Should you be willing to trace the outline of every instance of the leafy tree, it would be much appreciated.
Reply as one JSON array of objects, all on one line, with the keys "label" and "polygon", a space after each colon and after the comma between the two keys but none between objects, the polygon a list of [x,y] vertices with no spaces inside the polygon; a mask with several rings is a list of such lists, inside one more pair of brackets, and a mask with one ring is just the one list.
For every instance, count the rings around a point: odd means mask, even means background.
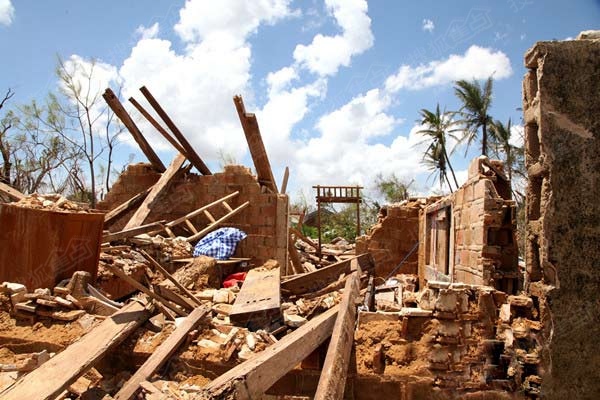
[{"label": "leafy tree", "polygon": [[467,145],[467,150],[476,138],[481,127],[481,155],[487,155],[488,149],[488,130],[493,120],[489,113],[491,107],[492,99],[493,78],[490,76],[486,81],[483,86],[476,80],[469,81],[461,80],[455,82],[455,94],[461,102],[462,106],[458,113],[463,118],[460,122],[464,123],[466,129],[460,141],[466,141]]},{"label": "leafy tree", "polygon": [[409,198],[410,196],[410,186],[414,183],[414,179],[408,183],[404,182],[393,173],[390,175],[384,178],[383,174],[379,173],[375,178],[375,191],[383,197],[386,202],[391,203],[400,202]]},{"label": "leafy tree", "polygon": [[425,152],[427,162],[431,165],[438,164],[434,167],[440,171],[440,183],[443,176],[448,182],[448,186],[452,192],[452,187],[446,175],[446,166],[451,172],[456,188],[459,186],[448,156],[447,141],[446,136],[455,130],[451,129],[455,123],[452,119],[452,114],[445,111],[441,114],[439,103],[437,103],[435,112],[425,109],[421,109],[420,113],[421,117],[419,121],[425,128],[416,133],[426,136],[425,140],[429,140],[429,145]]},{"label": "leafy tree", "polygon": [[433,173],[429,176],[437,174],[440,185],[440,189],[442,188],[444,180],[445,180],[452,193],[452,187],[449,179],[447,175],[447,162],[442,148],[439,143],[432,143],[428,148],[425,153],[422,160],[423,163],[428,166]]}]

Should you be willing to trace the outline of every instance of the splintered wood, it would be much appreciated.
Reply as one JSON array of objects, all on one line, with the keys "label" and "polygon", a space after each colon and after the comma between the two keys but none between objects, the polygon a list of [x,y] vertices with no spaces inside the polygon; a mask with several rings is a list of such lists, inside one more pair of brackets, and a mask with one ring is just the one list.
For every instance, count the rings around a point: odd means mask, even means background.
[{"label": "splintered wood", "polygon": [[258,268],[250,271],[247,276],[233,306],[229,317],[232,322],[240,324],[245,324],[257,320],[264,320],[268,322],[281,315],[280,280],[280,272],[279,268],[271,269]]}]

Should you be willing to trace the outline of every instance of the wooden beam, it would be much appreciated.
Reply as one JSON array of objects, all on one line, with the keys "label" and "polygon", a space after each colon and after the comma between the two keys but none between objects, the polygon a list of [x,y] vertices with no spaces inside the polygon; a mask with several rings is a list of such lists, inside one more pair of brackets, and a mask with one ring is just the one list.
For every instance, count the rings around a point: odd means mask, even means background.
[{"label": "wooden beam", "polygon": [[[232,193],[199,208],[179,218],[169,222],[165,225],[168,227],[173,227],[202,213],[212,207],[232,198],[238,195],[240,191],[236,191]],[[217,222],[213,220],[212,222]]]},{"label": "wooden beam", "polygon": [[317,270],[297,277],[293,277],[281,284],[281,289],[290,293],[298,295],[319,290],[339,278],[340,274],[345,273],[347,274],[351,272],[352,265],[351,261],[355,259],[363,271],[374,269],[374,262],[370,253],[365,253],[350,259],[341,261],[322,268]]},{"label": "wooden beam", "polygon": [[203,317],[210,311],[210,307],[204,306],[196,309],[182,322],[178,326],[158,348],[154,350],[152,354],[134,374],[122,387],[114,397],[115,400],[129,400],[133,398],[138,390],[141,382],[149,379],[154,372],[160,368],[169,357],[173,354],[186,338],[188,333],[198,325]]},{"label": "wooden beam", "polygon": [[316,393],[314,397],[315,400],[330,400],[343,398],[349,363],[352,349],[354,342],[354,335],[357,311],[355,303],[359,295],[360,287],[360,277],[362,273],[356,259],[353,262],[355,270],[346,282],[340,307],[333,330],[325,361],[323,367]]},{"label": "wooden beam", "polygon": [[304,235],[303,235],[301,231],[295,228],[291,227],[290,228],[290,232],[297,236],[296,237],[317,250],[318,250],[318,245]]},{"label": "wooden beam", "polygon": [[258,354],[215,379],[204,388],[203,395],[208,399],[251,399],[258,398],[283,376],[311,353],[331,335],[339,307],[338,305],[311,320],[293,332],[285,336],[279,341]]},{"label": "wooden beam", "polygon": [[118,98],[110,88],[107,88],[104,92],[103,97],[108,105],[129,131],[142,151],[156,170],[160,172],[165,172],[165,166],[149,144],[133,120],[127,112]]},{"label": "wooden beam", "polygon": [[54,399],[64,390],[98,362],[104,355],[114,348],[130,335],[139,325],[149,318],[150,314],[146,308],[138,302],[131,302],[103,321],[91,331],[59,353],[42,365],[22,378],[0,396],[4,400],[41,399],[39,400]]},{"label": "wooden beam", "polygon": [[120,278],[124,280],[136,289],[142,292],[171,310],[180,316],[184,317],[188,315],[185,311],[181,310],[172,303],[161,296],[151,291],[139,282],[125,274],[121,269],[113,265],[109,264],[105,264],[105,268],[109,269],[112,273],[116,275]]},{"label": "wooden beam", "polygon": [[229,317],[232,322],[240,325],[244,325],[257,319],[271,321],[277,317],[281,317],[280,276],[280,269],[276,268],[269,270],[263,268],[250,270],[247,275],[232,307]]},{"label": "wooden beam", "polygon": [[288,240],[288,252],[289,258],[291,262],[293,270],[293,273],[297,274],[305,272],[304,268],[301,261],[297,250],[292,239],[291,235],[290,233]]},{"label": "wooden beam", "polygon": [[165,221],[157,221],[151,223],[117,232],[105,234],[102,238],[102,243],[106,243],[127,238],[135,236],[141,234],[157,230],[158,229],[162,229]]},{"label": "wooden beam", "polygon": [[128,200],[114,208],[104,215],[104,226],[107,227],[113,220],[139,203],[145,198],[150,191],[151,187],[137,194]]},{"label": "wooden beam", "polygon": [[124,229],[128,229],[140,226],[150,213],[152,204],[157,198],[168,186],[172,179],[177,173],[185,161],[187,159],[182,154],[178,153],[171,163],[166,171],[161,176],[154,186],[151,188],[150,192],[125,226]]},{"label": "wooden beam", "polygon": [[196,305],[201,306],[202,302],[195,297],[193,293],[192,293],[180,283],[164,268],[152,257],[144,250],[140,250],[140,252],[144,258],[150,262],[154,268],[156,268],[164,277],[170,281],[183,293],[189,297],[191,301],[193,301]]},{"label": "wooden beam", "polygon": [[281,194],[285,194],[286,193],[289,176],[289,168],[290,167],[286,166],[284,174],[280,192]]},{"label": "wooden beam", "polygon": [[188,157],[189,161],[195,166],[198,171],[204,175],[211,175],[211,172],[184,136],[147,88],[144,86],[140,88],[140,90],[146,99],[161,118],[177,139],[185,151],[185,153]]},{"label": "wooden beam", "polygon": [[25,198],[26,197],[24,194],[10,186],[1,182],[0,183],[0,192],[3,193],[8,196],[12,199],[16,201],[18,201]]},{"label": "wooden beam", "polygon": [[250,113],[246,113],[245,107],[241,96],[238,95],[233,98],[244,133],[246,137],[251,155],[257,174],[259,182],[267,187],[275,193],[278,192],[277,188],[268,157],[261,135],[257,120],[255,115]]},{"label": "wooden beam", "polygon": [[234,209],[230,212],[217,220],[199,232],[185,239],[189,242],[199,239],[211,231],[217,228],[219,224],[223,222],[237,214],[245,208],[251,203],[247,200],[246,202]]},{"label": "wooden beam", "polygon": [[187,156],[187,152],[183,148],[179,142],[174,138],[149,114],[147,110],[145,110],[141,104],[136,101],[133,97],[130,97],[129,100],[134,106],[159,133],[180,153],[184,155],[189,159]]}]

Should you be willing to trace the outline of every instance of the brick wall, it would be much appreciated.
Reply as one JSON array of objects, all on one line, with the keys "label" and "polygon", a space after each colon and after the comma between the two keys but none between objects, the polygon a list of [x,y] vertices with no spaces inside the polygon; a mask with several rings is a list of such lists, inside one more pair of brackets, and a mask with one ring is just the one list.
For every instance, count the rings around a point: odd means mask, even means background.
[{"label": "brick wall", "polygon": [[[251,257],[255,263],[261,263],[271,258],[278,260],[281,265],[287,265],[287,223],[288,201],[287,195],[271,193],[262,188],[255,177],[248,168],[241,166],[226,166],[224,171],[210,175],[199,175],[188,173],[183,173],[175,177],[168,189],[156,201],[145,223],[161,220],[171,221],[236,191],[241,192],[238,196],[227,201],[233,209],[249,200],[249,206],[223,224],[240,229],[247,233],[248,237],[240,243],[236,252],[237,257]],[[108,210],[118,205],[151,186],[157,181],[160,175],[152,170],[148,164],[135,164],[129,166],[113,186],[98,208]],[[133,214],[133,210],[123,216],[110,227],[110,231],[119,231]],[[200,215],[191,220],[194,225],[199,228],[206,226],[209,222],[206,216]],[[220,205],[209,210],[216,220],[226,214],[225,208]],[[182,231],[174,230],[175,234],[190,235]]]},{"label": "brick wall", "polygon": [[540,307],[544,328],[539,340],[544,344],[540,369],[542,373],[542,397],[549,399],[596,399],[600,393],[598,339],[600,332],[599,284],[600,280],[600,203],[599,199],[600,175],[600,40],[576,40],[572,41],[539,42],[525,54],[525,63],[528,70],[523,83],[526,162],[529,178],[527,190],[527,226],[526,249],[527,288]]},{"label": "brick wall", "polygon": [[[426,280],[440,280],[487,285],[512,293],[517,289],[519,277],[518,264],[518,251],[515,237],[516,221],[516,212],[515,203],[507,198],[510,196],[509,184],[503,176],[501,163],[490,161],[484,156],[471,161],[468,181],[451,195],[427,207],[422,214],[420,224],[419,272],[422,284]],[[449,216],[446,229],[450,230],[448,236],[441,245],[440,237],[434,234],[440,212],[447,212]],[[436,252],[447,251],[447,256],[439,258]],[[436,257],[447,264],[444,266],[436,265]]]}]

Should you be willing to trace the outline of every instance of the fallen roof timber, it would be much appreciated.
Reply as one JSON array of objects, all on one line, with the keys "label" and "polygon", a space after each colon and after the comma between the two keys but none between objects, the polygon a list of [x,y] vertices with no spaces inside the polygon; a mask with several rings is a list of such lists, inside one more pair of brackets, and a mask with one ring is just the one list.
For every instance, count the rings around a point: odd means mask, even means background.
[{"label": "fallen roof timber", "polygon": [[355,258],[352,267],[354,271],[346,282],[342,300],[340,304],[340,309],[333,329],[331,341],[329,345],[325,361],[315,396],[315,400],[331,400],[343,398],[345,385],[352,348],[354,341],[354,334],[357,311],[355,302],[359,295],[360,287],[360,277],[362,272]]},{"label": "fallen roof timber", "polygon": [[214,380],[204,388],[203,395],[209,399],[251,399],[258,398],[283,376],[305,358],[330,336],[338,313],[339,305],[314,318],[304,325],[267,348],[262,352],[230,370]]},{"label": "fallen roof timber", "polygon": [[105,214],[104,219],[104,224],[105,228],[111,224],[113,220],[121,215],[142,201],[147,196],[151,189],[151,187],[137,194],[128,200],[122,203]]},{"label": "fallen roof timber", "polygon": [[185,339],[189,331],[195,328],[210,309],[205,306],[195,309],[153,353],[126,383],[122,387],[114,397],[115,400],[128,400],[134,397],[138,389],[141,382],[147,380],[157,369],[161,367],[168,358],[172,355]]},{"label": "fallen roof timber", "polygon": [[173,160],[166,171],[163,173],[143,202],[125,226],[124,229],[128,229],[140,226],[150,213],[152,204],[161,193],[166,189],[173,178],[181,168],[186,159],[180,152]]},{"label": "fallen roof timber", "polygon": [[339,278],[340,274],[352,272],[352,259],[356,261],[363,271],[371,270],[374,266],[374,262],[370,253],[365,253],[350,259],[344,260],[312,272],[301,275],[297,277],[293,277],[281,283],[281,289],[286,291],[291,294],[300,295],[306,293],[315,291],[326,286],[330,283]]},{"label": "fallen roof timber", "polygon": [[110,242],[124,239],[139,235],[145,233],[157,230],[163,228],[163,223],[167,221],[158,221],[136,227],[131,228],[123,230],[118,232],[110,233],[103,235],[102,239],[102,243],[106,243]]},{"label": "fallen roof timber", "polygon": [[3,193],[8,196],[14,200],[18,201],[26,197],[24,194],[15,189],[10,186],[0,182],[0,193]]},{"label": "fallen roof timber", "polygon": [[104,92],[103,97],[108,105],[125,126],[155,169],[160,172],[165,171],[165,166],[149,144],[135,123],[127,112],[118,98],[110,88],[107,88]]},{"label": "fallen roof timber", "polygon": [[124,340],[143,322],[149,318],[150,314],[143,305],[133,301],[106,319],[91,331],[80,339],[39,367],[22,378],[0,396],[4,400],[41,399],[39,400],[54,399],[73,382],[90,368],[108,352]]},{"label": "fallen roof timber", "polygon": [[270,270],[264,269],[253,269],[248,272],[241,289],[237,296],[230,313],[229,317],[231,321],[237,324],[246,324],[257,319],[264,320],[271,320],[281,315],[280,280],[280,268],[275,268]]}]

